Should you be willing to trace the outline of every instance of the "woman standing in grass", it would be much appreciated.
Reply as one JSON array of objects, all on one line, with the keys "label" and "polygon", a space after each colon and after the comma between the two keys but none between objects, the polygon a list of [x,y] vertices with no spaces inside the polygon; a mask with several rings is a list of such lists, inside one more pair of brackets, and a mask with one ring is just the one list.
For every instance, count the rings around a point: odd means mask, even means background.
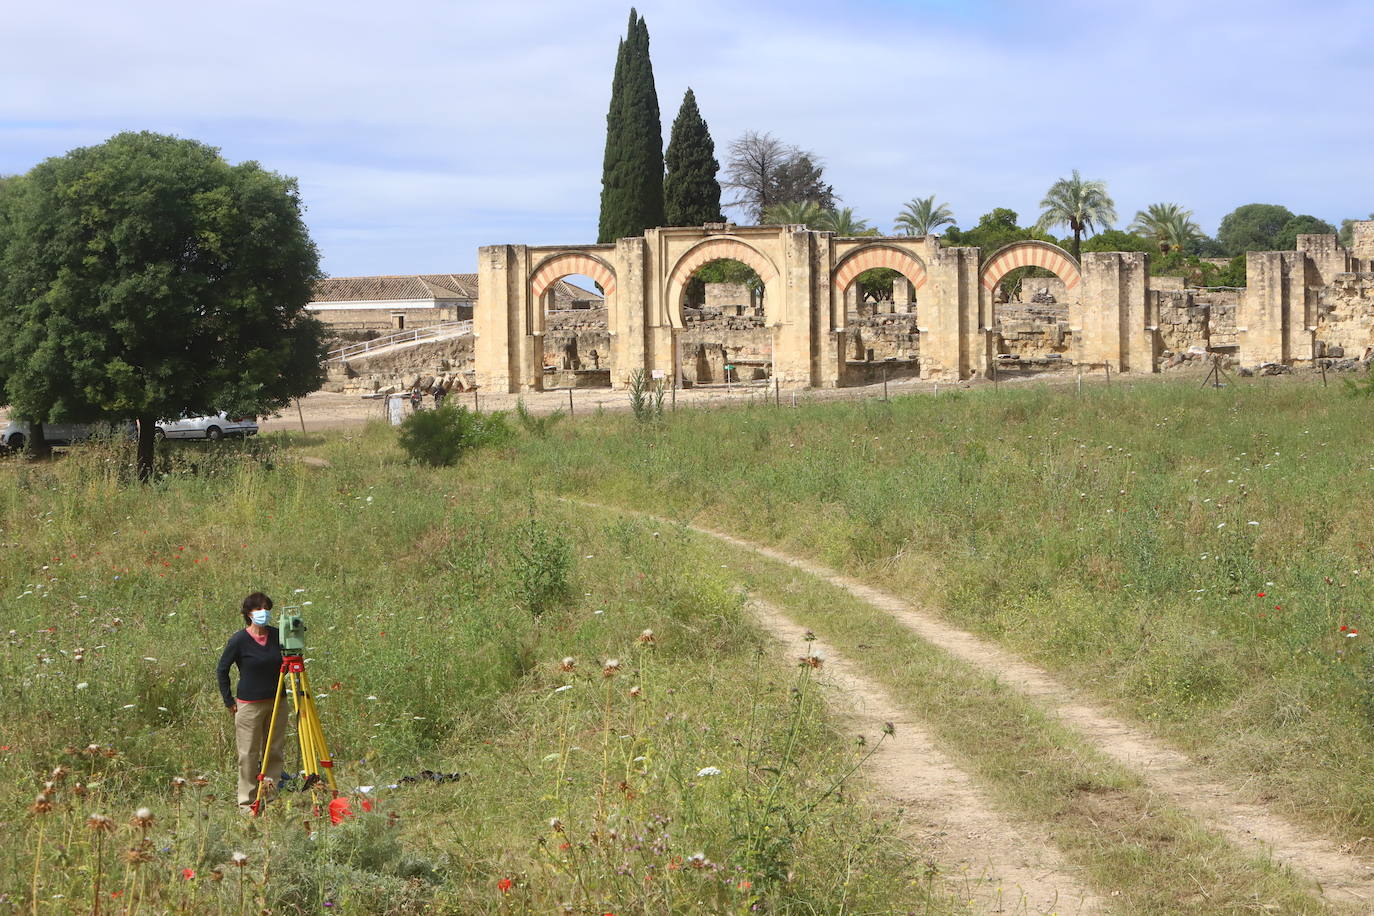
[{"label": "woman standing in grass", "polygon": [[[281,773],[283,762],[282,744],[285,731],[284,722],[276,729],[264,768],[264,751],[281,669],[282,655],[277,628],[267,625],[273,601],[262,592],[254,592],[243,600],[241,611],[246,626],[230,637],[220,658],[216,671],[219,688],[226,707],[234,718],[238,757],[238,804],[246,809],[256,800],[259,771],[270,774],[264,783],[264,801],[271,795],[274,787],[271,777]],[[235,664],[238,668],[237,701],[230,689],[229,668]]]}]

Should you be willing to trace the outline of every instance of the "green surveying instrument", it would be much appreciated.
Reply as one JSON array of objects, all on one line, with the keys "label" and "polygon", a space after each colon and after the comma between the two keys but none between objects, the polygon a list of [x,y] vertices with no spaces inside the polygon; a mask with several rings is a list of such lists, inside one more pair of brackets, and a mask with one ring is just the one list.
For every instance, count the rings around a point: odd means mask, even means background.
[{"label": "green surveying instrument", "polygon": [[264,793],[270,751],[277,729],[284,726],[282,713],[284,709],[283,696],[288,696],[296,721],[304,789],[312,789],[324,782],[332,796],[337,796],[338,792],[333,772],[333,761],[327,746],[306,672],[304,657],[306,625],[299,614],[289,613],[300,609],[288,606],[278,620],[283,657],[258,779],[257,795],[251,807],[254,816],[260,815],[265,800]]}]

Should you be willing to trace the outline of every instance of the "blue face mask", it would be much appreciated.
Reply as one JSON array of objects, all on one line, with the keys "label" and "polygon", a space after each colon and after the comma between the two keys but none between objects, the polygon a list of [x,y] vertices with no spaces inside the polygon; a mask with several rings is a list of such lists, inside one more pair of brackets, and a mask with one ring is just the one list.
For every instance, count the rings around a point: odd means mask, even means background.
[{"label": "blue face mask", "polygon": [[253,624],[260,626],[264,626],[268,623],[269,617],[269,612],[263,608],[250,612],[250,619]]}]

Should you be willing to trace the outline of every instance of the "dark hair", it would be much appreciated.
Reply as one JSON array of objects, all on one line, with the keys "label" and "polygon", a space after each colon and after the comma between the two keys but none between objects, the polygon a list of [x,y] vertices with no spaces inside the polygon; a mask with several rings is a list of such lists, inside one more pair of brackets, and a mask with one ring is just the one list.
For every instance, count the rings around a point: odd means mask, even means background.
[{"label": "dark hair", "polygon": [[270,610],[273,608],[273,602],[265,593],[259,592],[255,592],[250,594],[243,600],[241,608],[242,615],[246,624],[250,623],[250,613],[255,610],[261,609]]}]

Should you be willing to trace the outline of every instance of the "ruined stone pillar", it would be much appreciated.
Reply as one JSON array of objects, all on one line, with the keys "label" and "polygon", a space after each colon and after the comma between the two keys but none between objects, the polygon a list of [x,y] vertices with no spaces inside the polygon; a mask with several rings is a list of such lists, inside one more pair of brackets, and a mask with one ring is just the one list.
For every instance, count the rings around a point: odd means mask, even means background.
[{"label": "ruined stone pillar", "polygon": [[810,232],[804,229],[786,232],[782,239],[783,260],[780,276],[771,283],[765,293],[766,297],[779,296],[771,315],[776,316],[773,326],[773,374],[781,387],[803,388],[813,385],[813,356],[813,344],[819,321],[818,312],[824,312],[823,301],[815,300],[818,290],[814,279],[815,271]]},{"label": "ruined stone pillar", "polygon": [[1312,359],[1315,318],[1313,310],[1315,296],[1309,294],[1307,279],[1309,260],[1304,252],[1247,252],[1247,285],[1237,309],[1237,330],[1238,356],[1242,366],[1253,366],[1268,362],[1281,363]]},{"label": "ruined stone pillar", "polygon": [[[495,392],[518,393],[528,381],[532,349],[529,336],[529,310],[527,301],[528,251],[527,246],[497,245],[479,248],[478,299],[474,308],[474,365],[476,381],[480,388]],[[542,354],[539,368],[542,374]]]},{"label": "ruined stone pillar", "polygon": [[909,306],[913,298],[912,285],[905,277],[897,276],[893,281],[892,302],[895,311],[905,311],[905,307]]},{"label": "ruined stone pillar", "polygon": [[1092,365],[1104,364],[1119,372],[1129,371],[1150,372],[1155,370],[1156,332],[1150,325],[1147,298],[1148,274],[1148,256],[1140,252],[1089,252],[1082,257],[1082,345],[1080,350],[1082,362]]},{"label": "ruined stone pillar", "polygon": [[942,248],[929,236],[922,254],[928,279],[919,292],[918,329],[920,336],[920,371],[923,379],[959,380],[985,368],[986,356],[979,321],[981,290],[978,275],[981,254],[977,248]]},{"label": "ruined stone pillar", "polygon": [[637,369],[649,371],[649,321],[647,295],[648,277],[646,273],[647,247],[644,238],[623,238],[616,242],[615,263],[617,292],[613,326],[609,327],[614,358],[612,387],[624,387],[628,384],[631,373]]}]

